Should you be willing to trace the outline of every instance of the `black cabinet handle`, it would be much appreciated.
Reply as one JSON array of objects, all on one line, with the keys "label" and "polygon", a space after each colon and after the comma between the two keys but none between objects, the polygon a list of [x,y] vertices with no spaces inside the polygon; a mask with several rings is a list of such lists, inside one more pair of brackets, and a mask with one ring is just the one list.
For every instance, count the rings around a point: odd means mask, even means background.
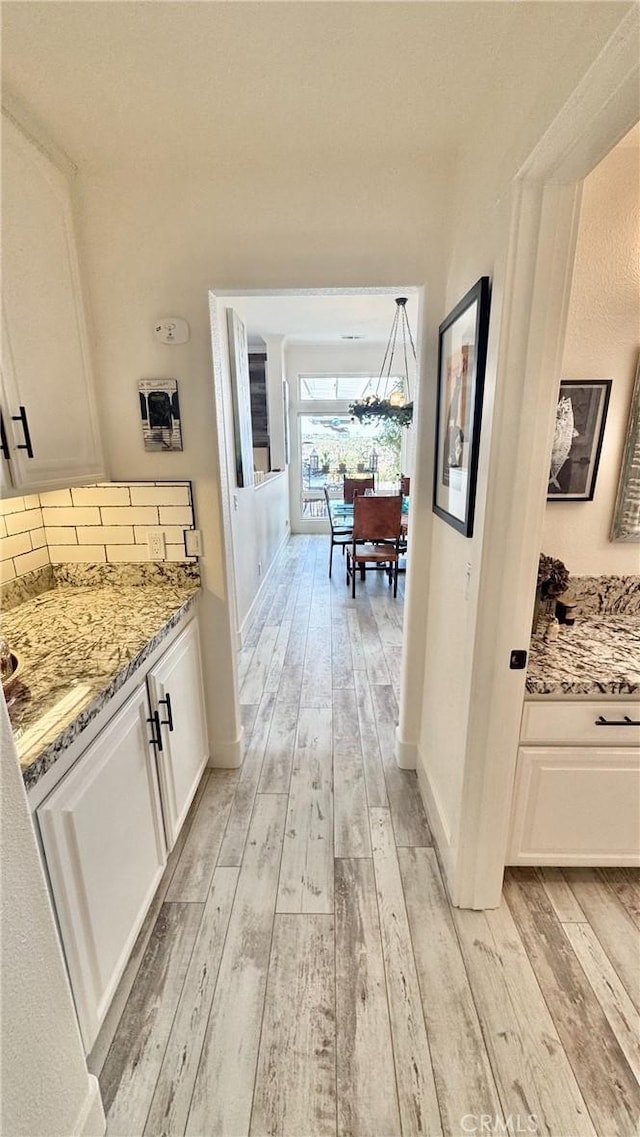
[{"label": "black cabinet handle", "polygon": [[151,717],[146,720],[149,723],[155,728],[155,736],[149,739],[149,743],[158,748],[159,752],[163,751],[161,728],[158,711],[157,710],[153,712]]},{"label": "black cabinet handle", "polygon": [[595,726],[640,726],[640,720],[632,720],[627,714],[621,720],[607,720],[601,714],[595,721]]},{"label": "black cabinet handle", "polygon": [[0,449],[4,459],[9,460],[10,456],[9,448],[3,418],[0,413]]},{"label": "black cabinet handle", "polygon": [[171,698],[168,691],[165,698],[158,699],[159,704],[166,704],[167,718],[159,721],[164,725],[167,725],[171,733],[174,730],[172,713]]},{"label": "black cabinet handle", "polygon": [[34,457],[27,417],[26,409],[22,404],[19,408],[19,416],[12,416],[12,421],[19,422],[22,424],[25,442],[22,444],[17,444],[16,449],[26,450],[29,458]]}]

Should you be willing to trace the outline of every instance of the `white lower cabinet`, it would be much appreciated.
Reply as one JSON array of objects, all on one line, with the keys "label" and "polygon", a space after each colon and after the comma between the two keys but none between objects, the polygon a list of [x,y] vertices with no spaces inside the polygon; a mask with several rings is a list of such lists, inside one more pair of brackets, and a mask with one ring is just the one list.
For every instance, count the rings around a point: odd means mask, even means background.
[{"label": "white lower cabinet", "polygon": [[640,865],[640,706],[632,701],[533,701],[525,702],[514,792],[511,828],[507,861],[508,865],[629,866]]},{"label": "white lower cabinet", "polygon": [[208,747],[197,621],[192,621],[179,636],[157,664],[149,672],[147,678],[151,706],[157,715],[155,727],[158,738],[157,755],[167,844],[170,851],[179,833],[208,758]]},{"label": "white lower cabinet", "polygon": [[166,864],[166,851],[155,761],[149,738],[147,691],[143,682],[37,811],[52,890],[84,1044],[87,1051],[91,1048]]},{"label": "white lower cabinet", "polygon": [[208,755],[197,621],[193,619],[183,628],[149,672],[141,671],[140,684],[110,720],[105,708],[105,726],[36,811],[65,956],[86,1052],[94,1043],[166,864],[167,852],[175,842],[194,795]]}]

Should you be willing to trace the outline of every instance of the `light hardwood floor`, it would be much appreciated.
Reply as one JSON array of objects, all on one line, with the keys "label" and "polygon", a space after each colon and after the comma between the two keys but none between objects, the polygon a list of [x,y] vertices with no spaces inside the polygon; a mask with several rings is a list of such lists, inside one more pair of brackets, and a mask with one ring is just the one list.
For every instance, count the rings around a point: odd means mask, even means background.
[{"label": "light hardwood floor", "polygon": [[502,906],[491,912],[454,911],[448,903],[414,774],[399,770],[394,760],[404,592],[394,601],[381,575],[370,574],[351,601],[339,553],[329,582],[327,539],[299,537],[286,546],[240,657],[240,691],[247,742],[242,770],[206,773],[90,1061],[100,1078],[110,1137],[189,1135],[193,1137],[418,1137],[423,1134],[535,1133],[561,1137],[632,1137],[640,1117],[639,978],[640,881],[634,870],[512,870],[507,873]]}]

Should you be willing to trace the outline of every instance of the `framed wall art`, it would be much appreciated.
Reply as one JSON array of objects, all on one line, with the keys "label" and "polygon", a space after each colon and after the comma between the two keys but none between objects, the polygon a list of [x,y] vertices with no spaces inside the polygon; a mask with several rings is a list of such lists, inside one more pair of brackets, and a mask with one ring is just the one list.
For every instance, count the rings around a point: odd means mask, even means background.
[{"label": "framed wall art", "polygon": [[612,382],[607,379],[592,380],[561,380],[551,457],[547,501],[589,501],[593,500]]},{"label": "framed wall art", "polygon": [[235,461],[236,465],[236,483],[239,488],[254,486],[254,462],[249,363],[246,329],[244,323],[233,309],[227,308],[227,324],[234,424]]},{"label": "framed wall art", "polygon": [[171,451],[179,451],[183,449],[177,379],[142,379],[138,384],[144,446],[145,450],[154,452]]},{"label": "framed wall art", "polygon": [[439,327],[439,355],[433,509],[436,514],[466,537],[472,537],[473,527],[489,320],[490,286],[489,277],[481,277]]},{"label": "framed wall art", "polygon": [[640,357],[637,367],[621,468],[610,539],[613,541],[640,542]]}]

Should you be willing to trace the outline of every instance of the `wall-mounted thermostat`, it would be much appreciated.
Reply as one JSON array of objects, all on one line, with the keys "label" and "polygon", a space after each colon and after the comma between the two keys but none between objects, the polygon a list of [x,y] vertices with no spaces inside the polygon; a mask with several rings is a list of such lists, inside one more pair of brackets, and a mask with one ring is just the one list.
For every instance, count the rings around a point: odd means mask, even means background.
[{"label": "wall-mounted thermostat", "polygon": [[167,345],[174,344],[182,344],[188,342],[190,335],[190,330],[188,322],[181,318],[168,317],[160,320],[154,325],[154,332],[157,339],[162,343]]}]

